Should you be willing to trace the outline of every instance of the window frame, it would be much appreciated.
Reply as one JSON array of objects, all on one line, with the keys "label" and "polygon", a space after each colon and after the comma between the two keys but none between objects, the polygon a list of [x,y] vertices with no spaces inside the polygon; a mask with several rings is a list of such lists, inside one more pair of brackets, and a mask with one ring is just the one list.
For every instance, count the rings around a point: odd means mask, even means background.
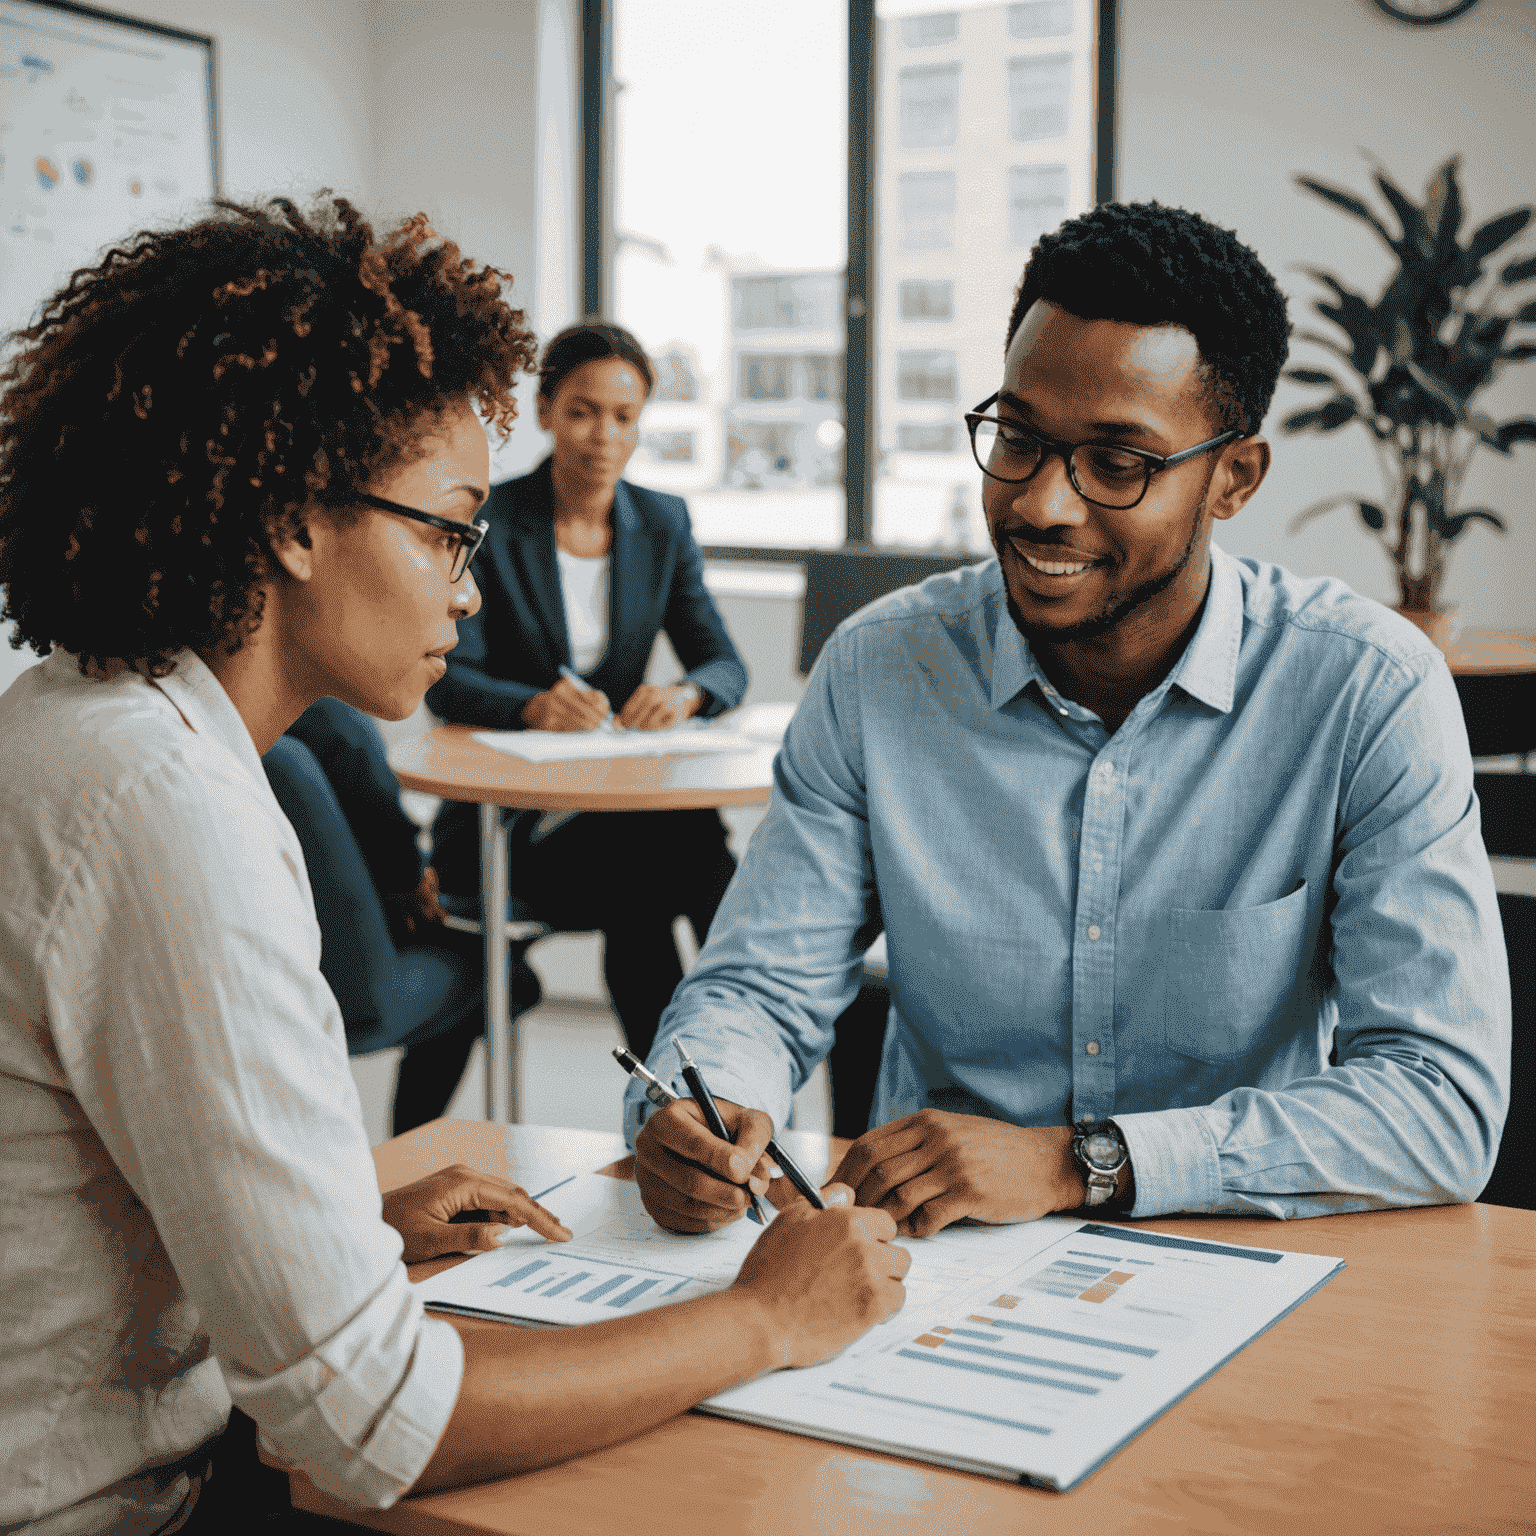
[{"label": "window frame", "polygon": [[[848,223],[845,316],[844,417],[845,509],[844,548],[873,549],[876,331],[872,297],[876,290],[876,150],[878,77],[876,0],[848,0]],[[614,118],[614,0],[582,0],[581,91],[582,194],[581,287],[585,314],[607,314],[613,296]],[[1116,194],[1117,0],[1084,0],[1095,5],[1093,171],[1095,203],[1111,202]],[[705,544],[705,557],[735,562],[800,563],[810,554],[825,554],[824,547]]]}]

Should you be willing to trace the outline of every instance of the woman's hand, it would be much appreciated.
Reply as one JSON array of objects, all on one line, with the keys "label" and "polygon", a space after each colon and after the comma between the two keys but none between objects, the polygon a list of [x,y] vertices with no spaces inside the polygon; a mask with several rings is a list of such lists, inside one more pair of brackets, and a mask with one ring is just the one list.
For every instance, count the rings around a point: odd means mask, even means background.
[{"label": "woman's hand", "polygon": [[703,693],[695,686],[656,687],[642,684],[630,697],[617,717],[617,724],[627,729],[669,730],[698,711],[703,702]]},{"label": "woman's hand", "polygon": [[612,708],[607,698],[600,690],[581,687],[562,675],[550,690],[536,695],[524,705],[521,714],[524,725],[533,729],[557,731],[587,731],[600,727]]},{"label": "woman's hand", "polygon": [[[453,1253],[495,1250],[510,1229],[526,1225],[546,1238],[557,1241],[571,1240],[572,1234],[556,1217],[536,1203],[522,1188],[496,1176],[483,1174],[457,1163],[412,1184],[391,1191],[383,1196],[383,1215],[386,1222],[400,1232],[404,1241],[403,1260],[409,1264]],[[482,1220],[454,1222],[449,1218],[470,1211]]]}]

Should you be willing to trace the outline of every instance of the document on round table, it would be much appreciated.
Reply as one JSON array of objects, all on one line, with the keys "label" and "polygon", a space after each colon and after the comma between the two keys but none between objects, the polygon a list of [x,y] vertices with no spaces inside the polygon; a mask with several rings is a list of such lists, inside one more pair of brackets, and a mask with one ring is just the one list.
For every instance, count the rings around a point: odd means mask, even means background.
[{"label": "document on round table", "polygon": [[795,707],[790,704],[769,704],[743,707],[713,722],[694,719],[666,731],[607,729],[572,732],[538,731],[482,731],[474,733],[474,741],[533,763],[590,760],[607,758],[752,752],[781,741]]}]

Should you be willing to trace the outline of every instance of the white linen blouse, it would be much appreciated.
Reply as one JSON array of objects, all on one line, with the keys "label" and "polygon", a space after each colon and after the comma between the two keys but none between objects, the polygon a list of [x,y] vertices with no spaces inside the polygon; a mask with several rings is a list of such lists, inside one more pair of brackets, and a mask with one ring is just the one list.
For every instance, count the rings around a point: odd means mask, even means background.
[{"label": "white linen blouse", "polygon": [[390,1506],[423,1471],[456,1401],[464,1357],[454,1329],[424,1315],[401,1262],[402,1238],[385,1222],[337,1005],[319,970],[320,937],[299,841],[271,793],[246,726],[211,671],[189,651],[165,680],[83,678],[72,655],[57,651],[0,696],[0,1273],[0,1528],[63,1535],[157,1530],[196,1494],[196,1475],[165,1471],[221,1431],[232,1401],[255,1420],[268,1447],[343,1501]]}]

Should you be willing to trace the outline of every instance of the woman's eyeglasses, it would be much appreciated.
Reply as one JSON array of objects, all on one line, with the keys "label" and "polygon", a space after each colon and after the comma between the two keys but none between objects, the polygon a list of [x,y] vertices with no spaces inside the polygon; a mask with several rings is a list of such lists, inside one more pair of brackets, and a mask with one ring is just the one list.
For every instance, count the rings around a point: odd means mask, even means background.
[{"label": "woman's eyeglasses", "polygon": [[484,519],[468,523],[431,514],[363,492],[352,492],[353,499],[370,507],[404,517],[456,536],[458,541],[449,580],[456,583],[462,577],[481,546],[489,529],[489,524]]},{"label": "woman's eyeglasses", "polygon": [[1136,506],[1145,497],[1152,475],[1195,458],[1244,435],[1236,428],[1167,457],[1120,445],[1095,443],[1069,444],[1026,429],[1021,424],[984,414],[1000,397],[995,394],[965,416],[976,462],[986,476],[1007,483],[1024,483],[1036,476],[1049,454],[1058,454],[1064,459],[1071,484],[1084,499],[1103,508],[1125,510]]}]

